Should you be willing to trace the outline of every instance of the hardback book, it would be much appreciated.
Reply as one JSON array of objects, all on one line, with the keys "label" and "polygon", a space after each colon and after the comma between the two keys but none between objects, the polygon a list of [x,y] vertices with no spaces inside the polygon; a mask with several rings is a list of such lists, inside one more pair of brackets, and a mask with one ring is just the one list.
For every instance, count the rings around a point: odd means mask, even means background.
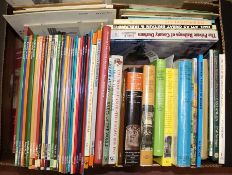
[{"label": "hardback book", "polygon": [[208,138],[209,133],[208,132],[209,128],[208,124],[209,120],[209,60],[207,59],[203,59],[203,109],[202,132],[202,149],[201,156],[203,160],[207,159],[208,157],[208,144],[209,136]]},{"label": "hardback book", "polygon": [[124,165],[127,166],[139,165],[140,163],[140,153],[141,131],[141,125],[142,103],[142,96],[143,74],[143,69],[141,68],[131,67],[133,68],[128,68],[126,75],[126,86],[125,105],[126,103],[125,110],[125,126],[124,155]]},{"label": "hardback book", "polygon": [[174,63],[174,68],[177,69],[176,76],[173,78],[175,78],[174,83],[174,87],[173,91],[177,93],[174,93],[174,105],[175,103],[176,107],[174,107],[174,114],[172,126],[173,130],[172,135],[172,144],[171,151],[172,165],[177,165],[177,150],[178,136],[178,70],[175,65]]},{"label": "hardback book", "polygon": [[214,74],[213,72],[214,78],[214,92],[213,97],[214,103],[213,120],[213,151],[212,160],[214,161],[218,161],[219,155],[219,90],[220,92],[219,87],[219,52],[218,50],[214,50],[213,57],[214,61],[213,68]]},{"label": "hardback book", "polygon": [[162,166],[171,166],[172,164],[173,154],[172,156],[173,138],[173,123],[175,119],[177,116],[175,110],[175,108],[177,108],[176,98],[175,94],[177,94],[177,87],[175,87],[176,83],[175,82],[177,78],[177,69],[171,68],[166,68],[166,75],[165,90],[166,88],[165,95],[165,108],[164,127],[164,152],[162,156],[163,157],[155,157],[154,160]]},{"label": "hardback book", "polygon": [[192,61],[192,108],[191,125],[191,165],[196,165],[196,149],[197,131],[197,116],[198,118],[197,111],[197,79],[198,79],[197,72],[197,58],[193,58]]},{"label": "hardback book", "polygon": [[191,154],[191,127],[192,105],[192,60],[181,60],[177,62],[178,72],[178,125],[177,152],[177,166],[182,167],[188,167],[190,166]]},{"label": "hardback book", "polygon": [[108,75],[107,77],[108,67],[108,62],[110,51],[109,52],[110,46],[111,27],[104,26],[102,30],[102,40],[101,55],[100,59],[99,76],[98,92],[98,96],[96,118],[96,125],[95,127],[96,129],[94,153],[95,153],[94,159],[94,163],[97,164],[102,164],[103,147],[104,129],[104,115],[105,111],[106,95],[107,85],[107,81]]},{"label": "hardback book", "polygon": [[225,156],[226,152],[225,151],[225,118],[225,97],[226,99],[225,91],[225,87],[226,81],[225,83],[226,71],[226,60],[225,54],[220,54],[219,57],[219,90],[220,88],[219,95],[219,112],[220,110],[219,115],[219,164],[225,164]]},{"label": "hardback book", "polygon": [[126,71],[123,71],[122,74],[122,80],[121,97],[121,104],[120,119],[120,123],[118,139],[119,139],[118,146],[118,159],[116,165],[117,166],[121,166],[123,165],[124,147],[124,131],[125,123],[124,125],[125,119],[125,100],[126,84]]},{"label": "hardback book", "polygon": [[123,57],[119,55],[111,55],[112,58],[113,56],[113,63],[114,69],[113,78],[112,105],[111,117],[110,122],[111,120],[110,131],[109,158],[109,164],[112,165],[116,165],[116,164],[118,160],[118,146],[119,140],[118,135],[120,134],[119,131],[120,121],[121,99],[121,95],[122,77],[123,61]]},{"label": "hardback book", "polygon": [[155,111],[153,120],[154,124],[153,131],[153,156],[162,156],[164,151],[164,127],[165,107],[165,84],[166,64],[166,60],[162,59],[157,59],[155,62],[156,71],[155,74],[156,75],[155,80],[156,81],[155,84],[156,84],[155,89]]},{"label": "hardback book", "polygon": [[109,153],[110,141],[112,136],[110,135],[111,133],[111,124],[112,120],[111,122],[112,109],[113,88],[114,76],[114,58],[112,57],[109,58],[108,75],[107,87],[106,100],[105,114],[104,123],[104,133],[103,150],[103,157],[102,164],[105,165],[109,164]]},{"label": "hardback book", "polygon": [[148,19],[142,19],[144,20],[138,19],[115,19],[114,21],[114,25],[153,25],[157,24],[168,25],[211,25],[212,23],[212,21],[208,20],[204,20],[204,19],[195,21],[197,20],[185,19],[181,20],[174,18],[164,19],[160,18],[156,19],[151,18],[153,19],[146,18]]},{"label": "hardback book", "polygon": [[198,88],[197,90],[198,94],[197,93],[198,98],[197,107],[198,118],[197,123],[197,138],[196,147],[197,145],[196,154],[196,165],[197,167],[201,167],[201,162],[202,156],[201,158],[202,146],[202,134],[203,130],[202,126],[203,120],[203,75],[204,77],[203,68],[203,55],[199,55],[197,59],[197,72],[198,78],[197,82]]},{"label": "hardback book", "polygon": [[155,66],[153,65],[145,65],[143,68],[143,87],[142,108],[141,129],[141,134],[140,155],[140,166],[152,166],[153,162],[153,155],[152,148],[153,150],[152,143],[152,130],[154,113],[154,109],[155,89]]},{"label": "hardback book", "polygon": [[210,49],[207,54],[208,54],[209,60],[209,142],[208,155],[211,157],[213,154],[213,133],[214,127],[213,123],[214,119],[214,54],[212,49]]}]

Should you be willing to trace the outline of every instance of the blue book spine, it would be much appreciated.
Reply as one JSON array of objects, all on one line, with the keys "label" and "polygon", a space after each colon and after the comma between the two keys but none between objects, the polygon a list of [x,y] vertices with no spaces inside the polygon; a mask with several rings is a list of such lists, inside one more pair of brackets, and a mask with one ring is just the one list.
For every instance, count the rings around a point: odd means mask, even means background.
[{"label": "blue book spine", "polygon": [[197,127],[197,161],[197,167],[200,167],[201,165],[201,158],[202,140],[202,122],[203,104],[203,55],[199,55],[198,58],[197,63],[198,63],[197,67],[198,67],[197,71],[198,75],[198,79],[197,81],[198,87],[198,91],[197,110],[198,114]]},{"label": "blue book spine", "polygon": [[191,126],[192,104],[192,61],[190,60],[183,60],[178,63],[178,86],[179,84],[178,91],[178,128],[177,159],[177,165],[181,167],[188,167],[190,166],[191,154]]}]

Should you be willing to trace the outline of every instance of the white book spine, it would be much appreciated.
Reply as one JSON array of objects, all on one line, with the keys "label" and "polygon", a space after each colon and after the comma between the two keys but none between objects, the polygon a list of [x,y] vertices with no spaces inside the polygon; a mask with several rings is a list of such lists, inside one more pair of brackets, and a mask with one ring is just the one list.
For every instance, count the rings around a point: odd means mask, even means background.
[{"label": "white book spine", "polygon": [[209,50],[209,156],[213,156],[213,123],[214,107],[214,101],[213,97],[214,91],[214,82],[213,71],[214,73],[213,68],[213,61],[214,63],[213,56],[214,58],[213,54],[213,50]]},{"label": "white book spine", "polygon": [[219,117],[219,164],[224,164],[225,162],[225,84],[226,70],[226,65],[225,54],[220,54],[219,57],[219,80],[220,88],[219,95],[220,99],[219,112],[220,110]]},{"label": "white book spine", "polygon": [[90,143],[90,155],[94,155],[94,151],[95,137],[95,132],[96,116],[97,101],[98,89],[99,72],[100,59],[101,45],[101,40],[97,40],[96,57],[95,75],[94,78],[94,84],[93,101],[93,105],[92,122]]},{"label": "white book spine", "polygon": [[92,119],[93,107],[93,103],[94,85],[95,70],[96,64],[96,45],[92,45],[91,54],[90,68],[89,72],[88,89],[88,93],[87,98],[88,96],[87,109],[87,117],[85,134],[85,149],[84,156],[89,156],[90,154],[90,145],[91,133]]},{"label": "white book spine", "polygon": [[212,25],[212,21],[208,20],[196,20],[186,19],[182,20],[174,19],[152,19],[146,20],[134,19],[136,20],[130,19],[115,19],[114,21],[114,25],[121,25],[142,24],[156,24],[173,25]]},{"label": "white book spine", "polygon": [[[48,86],[46,86],[48,83],[49,74],[50,64],[50,58],[47,58],[46,69],[45,84],[44,97],[43,102],[44,100],[43,115],[43,120],[42,133],[42,137],[41,154],[41,159],[45,159],[45,150],[46,152],[45,143],[45,139],[46,135],[45,131],[46,127],[46,119],[47,103],[47,98],[48,90]],[[50,55],[51,50],[51,46],[52,36],[49,36],[48,54],[46,55]]]},{"label": "white book spine", "polygon": [[120,40],[129,39],[148,40],[188,40],[213,41],[217,41],[218,39],[218,32],[215,30],[168,30],[147,30],[141,30],[139,29],[129,30],[113,29],[111,32],[111,39],[122,39]]},{"label": "white book spine", "polygon": [[56,62],[57,56],[58,39],[58,36],[55,36],[53,48],[53,53],[51,53],[51,64],[52,68],[51,73],[51,79],[50,81],[51,83],[49,88],[51,88],[50,93],[50,102],[49,121],[48,138],[48,151],[47,149],[48,155],[48,160],[52,159],[51,158],[51,147],[52,141],[54,144],[54,141],[51,140],[52,136],[52,130],[55,128],[52,128],[52,121],[55,119],[53,115],[53,101],[57,99],[54,99],[54,92],[55,80],[56,66],[57,60]]},{"label": "white book spine", "polygon": [[109,164],[116,164],[117,160],[118,152],[118,145],[119,137],[118,139],[119,131],[120,116],[121,100],[121,95],[122,77],[122,76],[123,56],[112,56],[114,59],[114,69],[113,88],[112,108],[111,121],[110,134],[110,138],[109,157]]}]

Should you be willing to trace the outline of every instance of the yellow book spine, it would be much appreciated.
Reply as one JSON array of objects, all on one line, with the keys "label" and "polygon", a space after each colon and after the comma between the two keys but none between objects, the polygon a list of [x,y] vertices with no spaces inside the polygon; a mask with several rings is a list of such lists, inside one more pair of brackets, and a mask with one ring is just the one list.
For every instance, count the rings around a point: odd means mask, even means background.
[{"label": "yellow book spine", "polygon": [[155,157],[154,160],[162,166],[171,166],[172,164],[172,152],[173,132],[173,122],[175,114],[175,107],[176,109],[175,102],[175,94],[176,94],[174,86],[175,86],[175,77],[177,76],[176,73],[177,70],[172,68],[166,68],[166,83],[165,102],[165,112],[164,131],[164,152],[162,157]]},{"label": "yellow book spine", "polygon": [[174,108],[173,121],[172,126],[173,126],[172,143],[172,149],[171,153],[172,163],[173,165],[177,165],[177,137],[178,121],[178,69],[174,69],[174,85],[173,89],[174,93],[174,102],[173,107],[174,105],[173,110]]},{"label": "yellow book spine", "polygon": [[154,114],[154,110],[155,84],[155,66],[151,65],[145,65],[143,69],[143,92],[142,103],[143,107],[141,125],[141,138],[140,157],[140,166],[152,166],[153,162],[152,147],[152,123]]},{"label": "yellow book spine", "polygon": [[[59,163],[59,172],[63,173],[64,171],[64,157],[63,152],[64,144],[63,146],[64,136],[64,127],[65,107],[65,93],[62,93],[62,104],[61,119],[60,136],[60,146]],[[66,89],[67,74],[68,66],[69,53],[71,38],[72,37],[68,36],[66,38],[66,43],[65,56],[64,73],[64,78],[63,89]]]}]

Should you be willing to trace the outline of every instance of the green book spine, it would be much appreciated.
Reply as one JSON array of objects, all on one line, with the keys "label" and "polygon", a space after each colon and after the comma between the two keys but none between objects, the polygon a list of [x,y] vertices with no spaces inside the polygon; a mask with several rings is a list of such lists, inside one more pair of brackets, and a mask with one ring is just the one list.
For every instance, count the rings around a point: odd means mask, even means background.
[{"label": "green book spine", "polygon": [[27,118],[26,135],[26,147],[25,154],[26,152],[25,161],[25,166],[27,167],[29,166],[30,154],[30,145],[31,121],[32,102],[33,90],[33,86],[34,70],[35,64],[36,52],[37,36],[34,36],[32,46],[32,55],[30,69],[30,75],[29,84],[28,91],[29,89],[28,95],[28,99],[27,114]]},{"label": "green book spine", "polygon": [[155,113],[153,129],[153,155],[156,156],[161,156],[163,155],[164,145],[164,125],[165,105],[165,75],[166,65],[166,61],[162,59],[157,59],[155,62],[156,70],[156,74],[155,72],[156,77],[155,97]]},{"label": "green book spine", "polygon": [[103,155],[102,164],[105,165],[109,163],[109,155],[110,139],[110,135],[111,117],[112,105],[113,87],[113,82],[114,70],[113,63],[114,59],[112,58],[110,58],[109,61],[108,78],[107,92],[107,96],[105,112],[105,116],[104,131],[103,149]]},{"label": "green book spine", "polygon": [[59,34],[57,37],[57,44],[56,57],[53,59],[56,59],[55,76],[54,88],[54,98],[52,104],[53,102],[53,113],[52,117],[53,117],[52,121],[52,125],[51,142],[51,160],[50,165],[51,171],[54,168],[56,168],[56,155],[55,157],[56,151],[55,144],[57,144],[57,141],[55,141],[55,130],[57,130],[58,129],[56,124],[58,119],[58,115],[56,115],[56,104],[57,106],[56,100],[57,96],[58,78],[58,72],[60,63],[60,59],[61,41],[61,37]]},{"label": "green book spine", "polygon": [[21,127],[20,128],[21,124],[21,107],[23,104],[22,99],[23,85],[24,69],[26,62],[27,43],[29,39],[26,35],[24,38],[24,43],[23,54],[21,66],[20,77],[20,81],[19,90],[18,99],[17,116],[17,121],[16,138],[16,145],[15,160],[15,164],[16,166],[20,166],[20,154],[19,156],[20,149],[19,147]]}]

